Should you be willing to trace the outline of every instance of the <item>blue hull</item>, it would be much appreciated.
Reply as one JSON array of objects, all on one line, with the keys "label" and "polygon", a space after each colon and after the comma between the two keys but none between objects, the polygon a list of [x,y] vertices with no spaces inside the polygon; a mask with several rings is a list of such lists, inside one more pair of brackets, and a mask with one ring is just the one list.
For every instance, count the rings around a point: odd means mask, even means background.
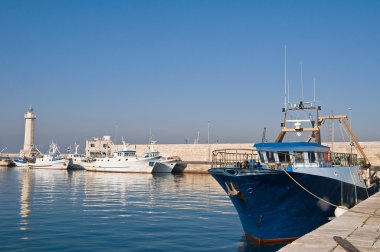
[{"label": "blue hull", "polygon": [[[285,172],[276,170],[265,170],[230,168],[215,168],[208,171],[214,177],[227,193],[232,185],[240,193],[230,197],[239,215],[242,225],[247,236],[257,243],[274,243],[289,242],[307,233],[328,222],[329,218],[334,216],[335,207],[328,204],[311,195],[290,179]],[[290,172],[289,174],[304,187],[318,196],[336,205],[344,205],[349,208],[356,204],[356,200],[361,201],[365,199],[374,192],[374,189],[368,191],[362,187],[355,187],[354,185],[337,180],[320,176],[302,173]],[[225,184],[229,184],[229,189]]]}]

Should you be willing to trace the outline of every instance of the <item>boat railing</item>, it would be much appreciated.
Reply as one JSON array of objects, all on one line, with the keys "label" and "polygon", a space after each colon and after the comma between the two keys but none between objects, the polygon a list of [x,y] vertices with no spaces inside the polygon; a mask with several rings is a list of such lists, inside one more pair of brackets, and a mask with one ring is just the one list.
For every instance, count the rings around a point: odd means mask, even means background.
[{"label": "boat railing", "polygon": [[257,158],[257,153],[255,150],[251,149],[219,149],[221,150],[216,150],[212,152],[212,168],[226,167],[243,168],[253,168],[257,166],[258,165]]},{"label": "boat railing", "polygon": [[356,154],[344,153],[339,153],[331,152],[331,162],[332,166],[350,166],[359,165],[358,159]]}]

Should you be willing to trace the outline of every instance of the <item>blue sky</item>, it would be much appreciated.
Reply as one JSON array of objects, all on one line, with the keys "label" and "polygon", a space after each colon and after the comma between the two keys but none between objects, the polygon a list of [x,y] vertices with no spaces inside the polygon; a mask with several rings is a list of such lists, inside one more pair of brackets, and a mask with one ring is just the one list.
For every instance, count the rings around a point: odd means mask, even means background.
[{"label": "blue sky", "polygon": [[23,144],[24,114],[31,104],[37,113],[36,132],[36,145],[45,151],[50,141],[55,140],[62,149],[73,143],[75,139],[83,146],[86,138],[108,134],[119,139],[123,136],[131,143],[147,143],[150,131],[160,143],[185,143],[187,138],[191,143],[199,130],[201,143],[207,142],[207,128],[210,121],[210,142],[253,142],[261,140],[262,128],[267,127],[267,138],[272,141],[279,132],[284,100],[284,46],[287,46],[288,77],[290,85],[290,101],[298,102],[301,97],[300,64],[303,64],[304,100],[313,100],[313,78],[316,78],[317,100],[322,106],[322,114],[348,114],[348,107],[352,108],[352,126],[359,140],[380,140],[379,126],[380,64],[380,1],[213,1],[199,0],[105,1],[93,0],[35,1],[1,0],[0,6],[0,83],[2,94],[0,101],[0,147],[7,146],[10,151],[18,151]]}]

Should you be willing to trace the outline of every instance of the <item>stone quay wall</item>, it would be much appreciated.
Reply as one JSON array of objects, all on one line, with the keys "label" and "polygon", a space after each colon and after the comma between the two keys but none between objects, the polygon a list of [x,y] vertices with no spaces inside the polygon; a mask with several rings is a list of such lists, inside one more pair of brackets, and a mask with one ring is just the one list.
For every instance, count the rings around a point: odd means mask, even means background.
[{"label": "stone quay wall", "polygon": [[[212,166],[209,164],[202,164],[202,162],[212,162],[212,153],[214,150],[225,149],[252,149],[253,143],[246,143],[234,144],[229,144],[156,144],[155,146],[162,156],[178,156],[185,162],[197,161],[201,164],[189,164],[185,170],[185,172],[198,172],[205,173]],[[371,141],[367,142],[359,142],[364,151],[373,166],[380,166],[380,141]],[[334,151],[332,152],[345,153],[350,153],[351,149],[348,143],[342,142],[336,142],[332,143],[321,143],[328,146]],[[130,145],[129,148],[136,150],[137,156],[149,150],[149,145]],[[112,150],[122,149],[122,145],[116,145]],[[353,154],[358,154],[354,147],[352,149]]]}]

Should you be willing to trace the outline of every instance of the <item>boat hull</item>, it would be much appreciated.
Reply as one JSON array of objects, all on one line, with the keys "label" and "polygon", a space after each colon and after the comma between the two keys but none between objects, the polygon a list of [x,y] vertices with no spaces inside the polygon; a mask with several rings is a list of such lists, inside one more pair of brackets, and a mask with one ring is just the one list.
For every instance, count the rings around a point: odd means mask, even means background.
[{"label": "boat hull", "polygon": [[83,165],[84,161],[80,160],[77,160],[69,159],[68,169],[77,170],[83,170],[85,169]]},{"label": "boat hull", "polygon": [[186,167],[186,165],[181,163],[179,160],[175,159],[161,159],[157,161],[157,164],[152,172],[155,173],[183,173],[183,171]]},{"label": "boat hull", "polygon": [[131,160],[123,162],[124,161],[118,162],[109,162],[105,161],[101,162],[94,161],[96,162],[83,163],[83,165],[86,171],[107,172],[111,172],[134,173],[152,173],[152,172],[157,165],[157,164],[156,160],[152,159],[153,160]]},{"label": "boat hull", "polygon": [[68,167],[69,160],[57,160],[55,161],[47,162],[43,162],[29,163],[28,166],[29,168],[34,169],[38,169],[57,170],[66,170]]},{"label": "boat hull", "polygon": [[[306,189],[317,196],[335,205],[344,205],[349,208],[368,197],[374,190],[367,191],[365,187],[359,186],[359,181],[352,183],[335,179],[333,177],[323,176],[298,172],[288,172],[273,170],[263,170],[232,168],[216,168],[208,170],[227,193],[231,193],[230,198],[236,209],[239,215],[242,225],[247,237],[251,238],[256,243],[262,244],[273,243],[285,243],[290,242],[326,223],[334,214],[335,207],[328,204],[307,192]],[[343,170],[338,172],[343,175]],[[330,171],[336,174],[336,171],[332,170]],[[294,180],[289,177],[290,175]]]},{"label": "boat hull", "polygon": [[10,166],[11,166],[12,162],[10,159],[0,159],[0,166],[7,166],[5,167]]},{"label": "boat hull", "polygon": [[16,167],[28,167],[28,163],[26,162],[22,162],[15,160],[13,161]]}]

